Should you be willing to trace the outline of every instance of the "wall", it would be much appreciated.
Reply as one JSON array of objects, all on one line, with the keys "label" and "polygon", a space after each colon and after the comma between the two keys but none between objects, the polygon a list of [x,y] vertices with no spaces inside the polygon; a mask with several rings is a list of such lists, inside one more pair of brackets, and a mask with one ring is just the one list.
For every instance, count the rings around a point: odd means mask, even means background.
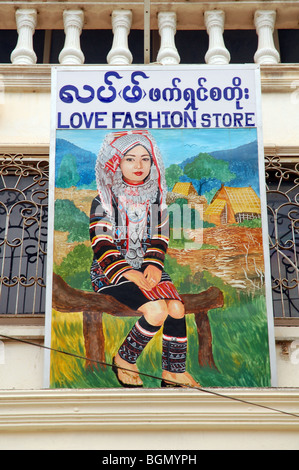
[{"label": "wall", "polygon": [[[2,73],[5,93],[3,102],[1,106],[0,147],[10,151],[33,152],[33,154],[41,149],[45,152],[49,149],[50,133],[51,99],[50,94],[50,68],[45,66],[18,67],[19,77],[19,88],[15,86],[16,77],[12,83],[9,67],[2,67]],[[287,153],[289,149],[299,148],[299,135],[297,131],[299,124],[299,113],[297,113],[296,76],[299,80],[299,67],[293,67],[290,74],[290,67],[281,65],[277,67],[262,67],[262,100],[263,136],[265,148],[275,147]],[[32,347],[8,342],[5,346],[5,365],[0,365],[0,389],[21,388],[39,388],[42,381],[42,353]],[[299,338],[299,328],[283,328],[276,329],[277,381],[279,387],[299,386],[299,366],[296,362],[296,352],[299,346],[296,342]],[[26,332],[26,327],[21,327],[16,331],[6,326],[7,334],[11,336],[19,336],[41,340],[41,327],[32,327],[30,334]],[[27,374],[24,382],[24,370],[31,370],[32,374]],[[0,333],[4,333],[0,323]],[[18,374],[16,367],[19,363]],[[18,355],[21,349],[23,354]],[[14,370],[13,374],[7,371]]]},{"label": "wall", "polygon": [[[0,350],[0,449],[89,449],[134,449],[139,448],[164,449],[255,449],[290,449],[299,448],[299,435],[298,419],[291,414],[299,411],[299,327],[275,327],[278,388],[267,390],[216,390],[219,396],[207,392],[187,391],[144,391],[72,390],[43,390],[44,353],[42,348],[2,338]],[[4,66],[0,67],[4,90],[0,102],[0,147],[2,152],[21,152],[37,157],[48,153],[50,137],[50,67],[42,65],[30,66]],[[263,136],[265,149],[283,155],[299,155],[299,140],[298,127],[299,121],[297,89],[299,81],[299,65],[262,66],[262,86]],[[5,323],[0,318],[0,334],[43,345],[44,327],[42,323],[38,325],[24,325],[19,318]],[[6,26],[12,28],[14,17],[9,14]],[[246,17],[251,22],[251,10]],[[274,410],[282,410],[290,414],[281,413]],[[285,11],[279,10],[282,18]],[[57,27],[62,28],[62,21]]]},{"label": "wall", "polygon": [[[38,347],[3,339],[4,351],[0,356],[0,449],[23,448],[30,449],[57,448],[85,448],[99,449],[112,448],[116,445],[118,449],[143,448],[160,449],[162,441],[164,449],[212,448],[269,449],[274,447],[282,449],[298,448],[298,422],[295,418],[272,411],[266,412],[260,405],[296,413],[299,400],[299,327],[275,327],[278,389],[268,390],[216,390],[221,395],[247,400],[255,405],[244,405],[244,414],[240,413],[238,402],[200,392],[184,391],[161,395],[157,392],[142,391],[138,395],[125,391],[94,390],[90,391],[43,391],[44,350]],[[50,133],[50,71],[38,66],[24,70],[19,69],[21,78],[28,77],[22,83],[23,89],[16,87],[9,75],[4,74],[6,87],[5,99],[1,107],[0,146],[8,151],[33,152],[33,156],[48,152]],[[293,84],[299,74],[299,66],[290,78],[288,66],[284,73],[272,67],[270,77],[268,67],[263,67],[262,74],[263,139],[266,149],[276,149],[283,154],[293,153],[299,143],[296,107]],[[0,333],[42,345],[44,336],[43,322],[39,319],[38,325],[22,324],[22,320],[0,323]],[[103,409],[109,394],[115,408]],[[138,416],[136,406],[144,406],[142,417]],[[185,405],[192,408],[184,419]],[[152,422],[153,410],[159,418]],[[32,85],[33,76],[38,84]]]}]

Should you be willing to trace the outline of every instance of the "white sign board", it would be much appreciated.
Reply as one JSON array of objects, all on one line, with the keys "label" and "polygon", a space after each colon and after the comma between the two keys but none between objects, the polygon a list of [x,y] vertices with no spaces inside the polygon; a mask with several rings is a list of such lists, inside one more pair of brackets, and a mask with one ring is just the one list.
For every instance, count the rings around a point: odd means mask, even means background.
[{"label": "white sign board", "polygon": [[[261,118],[260,74],[257,66],[194,66],[96,67],[54,67],[52,81],[51,195],[49,237],[46,341],[52,351],[46,358],[45,385],[53,388],[66,387],[106,388],[111,387],[168,387],[174,384],[191,386],[256,387],[275,385],[276,380],[273,326]],[[152,225],[153,216],[157,211],[158,223]]]}]

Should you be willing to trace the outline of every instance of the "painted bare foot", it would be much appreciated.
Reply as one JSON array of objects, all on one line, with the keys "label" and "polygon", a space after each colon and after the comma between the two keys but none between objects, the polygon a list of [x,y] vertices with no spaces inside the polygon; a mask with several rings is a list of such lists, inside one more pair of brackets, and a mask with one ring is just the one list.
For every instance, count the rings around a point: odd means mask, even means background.
[{"label": "painted bare foot", "polygon": [[113,360],[113,366],[114,364],[113,370],[118,380],[122,386],[127,387],[142,387],[143,383],[139,375],[139,372],[136,364],[131,364],[127,362],[120,357],[118,353],[117,353]]},{"label": "painted bare foot", "polygon": [[188,372],[180,373],[174,373],[167,371],[163,371],[162,374],[162,380],[163,378],[162,386],[167,387],[176,387],[174,386],[182,387],[186,386],[187,387],[201,387],[201,386]]}]

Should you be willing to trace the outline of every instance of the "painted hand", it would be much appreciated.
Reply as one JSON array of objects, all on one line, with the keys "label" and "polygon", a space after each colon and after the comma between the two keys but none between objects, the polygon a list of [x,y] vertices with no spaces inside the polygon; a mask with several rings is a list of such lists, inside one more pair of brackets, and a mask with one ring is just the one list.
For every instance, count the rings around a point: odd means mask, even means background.
[{"label": "painted hand", "polygon": [[150,283],[151,287],[152,288],[153,288],[160,282],[162,274],[161,270],[154,266],[149,265],[146,269],[145,268],[144,275],[145,279]]},{"label": "painted hand", "polygon": [[152,287],[148,280],[147,280],[142,272],[133,269],[124,273],[123,276],[130,281],[134,282],[137,286],[143,289],[150,291]]}]

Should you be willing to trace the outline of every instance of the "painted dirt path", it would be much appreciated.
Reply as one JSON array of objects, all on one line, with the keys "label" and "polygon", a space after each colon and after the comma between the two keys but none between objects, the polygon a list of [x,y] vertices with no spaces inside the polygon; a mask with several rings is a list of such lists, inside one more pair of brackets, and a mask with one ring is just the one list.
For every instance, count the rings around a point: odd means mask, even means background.
[{"label": "painted dirt path", "polygon": [[[189,232],[189,236],[196,242],[204,244],[202,249],[188,249],[183,250],[169,249],[167,254],[176,258],[179,263],[183,265],[189,265],[193,273],[204,271],[208,271],[212,274],[223,279],[223,281],[239,289],[254,290],[262,286],[264,282],[264,263],[262,233],[261,228],[251,228],[232,226],[219,226],[221,227],[210,228]],[[213,248],[204,248],[208,246]]]}]

